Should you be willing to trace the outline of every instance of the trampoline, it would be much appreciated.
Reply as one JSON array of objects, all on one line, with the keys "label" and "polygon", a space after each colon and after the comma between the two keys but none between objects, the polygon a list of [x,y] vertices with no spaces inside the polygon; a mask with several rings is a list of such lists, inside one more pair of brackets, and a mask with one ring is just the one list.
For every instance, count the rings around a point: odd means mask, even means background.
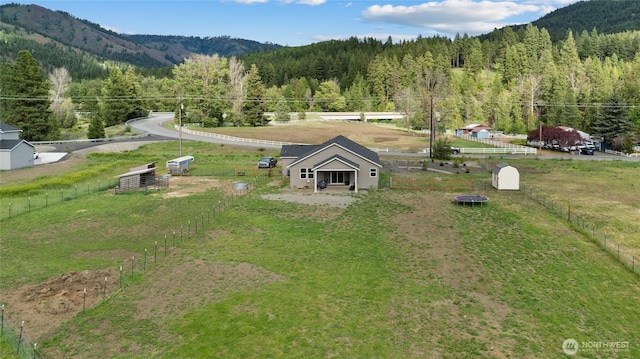
[{"label": "trampoline", "polygon": [[476,195],[456,195],[453,199],[456,204],[460,205],[469,205],[473,206],[477,204],[480,204],[481,206],[485,203],[489,201],[489,200],[486,196]]}]

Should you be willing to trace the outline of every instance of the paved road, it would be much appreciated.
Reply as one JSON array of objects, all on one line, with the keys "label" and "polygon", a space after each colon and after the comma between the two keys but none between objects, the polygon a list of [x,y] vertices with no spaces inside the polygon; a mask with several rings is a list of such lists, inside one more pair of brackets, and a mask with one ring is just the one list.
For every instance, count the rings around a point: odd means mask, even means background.
[{"label": "paved road", "polygon": [[[149,117],[129,122],[129,125],[139,133],[147,133],[149,136],[133,140],[117,140],[109,141],[109,143],[127,142],[134,141],[156,141],[179,140],[181,136],[183,141],[198,141],[234,145],[279,149],[281,146],[257,143],[243,142],[237,142],[230,140],[217,138],[197,136],[179,132],[172,128],[168,128],[164,125],[166,122],[173,121],[174,113],[159,112],[157,113],[152,113]],[[582,155],[569,156],[565,154],[551,155],[538,155],[534,157],[542,159],[566,159],[603,161],[620,160],[640,162],[640,157],[628,157],[612,155],[600,152],[596,152],[594,156]],[[85,142],[83,143],[56,145],[57,149],[63,152],[83,150],[84,149],[105,144],[104,142]],[[378,153],[382,157],[416,157],[425,158],[425,153],[411,153],[391,152],[389,153]],[[489,157],[510,158],[531,158],[535,156],[517,155],[480,155],[467,154],[463,157],[470,158],[485,158]]]},{"label": "paved road", "polygon": [[[148,118],[134,121],[129,124],[138,131],[149,133],[151,138],[158,139],[179,139],[180,133],[173,129],[166,128],[163,124],[169,121],[173,121],[174,113],[154,113]],[[640,162],[640,157],[627,157],[608,154],[601,152],[596,152],[594,156],[586,155],[575,155],[571,156],[566,154],[539,155],[535,156],[528,155],[503,155],[465,154],[464,157],[469,158],[486,158],[490,157],[511,158],[529,158],[536,157],[542,159],[564,159],[604,161],[619,160]],[[182,139],[187,140],[202,141],[206,142],[258,147],[280,148],[280,146],[241,142],[237,142],[216,138],[203,137],[194,135],[182,134]],[[425,153],[410,153],[392,152],[390,153],[378,153],[382,157],[394,157],[398,156],[405,157],[425,157]]]},{"label": "paved road", "polygon": [[280,146],[260,143],[240,142],[218,138],[206,137],[191,135],[184,133],[180,134],[180,132],[172,128],[166,128],[163,124],[170,121],[173,121],[174,115],[173,113],[153,113],[147,118],[142,119],[130,122],[130,126],[140,132],[146,132],[152,137],[165,139],[170,138],[174,140],[179,139],[182,135],[182,140],[189,140],[223,144],[248,146],[252,147],[271,148],[280,148]]}]

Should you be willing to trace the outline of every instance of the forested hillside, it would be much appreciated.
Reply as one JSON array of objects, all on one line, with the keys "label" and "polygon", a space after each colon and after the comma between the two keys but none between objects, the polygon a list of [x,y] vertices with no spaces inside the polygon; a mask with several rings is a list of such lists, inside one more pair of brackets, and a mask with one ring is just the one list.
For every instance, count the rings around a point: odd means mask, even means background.
[{"label": "forested hillside", "polygon": [[[494,31],[486,37],[457,36],[453,38],[431,37],[396,43],[368,38],[327,41],[306,46],[248,53],[237,57],[201,54],[191,55],[182,62],[160,71],[151,71],[123,63],[107,62],[104,77],[82,78],[53,76],[54,69],[43,66],[45,80],[57,98],[50,98],[58,127],[75,126],[74,110],[83,112],[99,136],[101,127],[123,122],[148,110],[178,111],[182,104],[184,122],[198,122],[208,126],[238,125],[253,126],[266,124],[265,111],[274,112],[278,121],[288,121],[295,112],[300,119],[309,111],[401,111],[407,118],[400,126],[417,129],[428,127],[429,118],[437,119],[439,128],[454,129],[469,123],[483,123],[498,131],[524,133],[540,126],[569,126],[604,138],[609,145],[622,136],[637,136],[640,125],[640,32],[628,30],[611,34],[599,33],[595,22],[592,30],[578,33],[568,30],[560,41],[553,41],[550,31],[530,24],[515,31],[510,27]],[[2,103],[5,109],[10,109],[30,94],[14,92],[20,82],[20,66],[9,61],[3,64]],[[146,43],[160,46],[160,37],[146,36]],[[198,50],[197,42],[181,44]],[[583,6],[591,4],[582,2],[571,6]]]},{"label": "forested hillside", "polygon": [[556,10],[531,23],[539,28],[545,28],[549,31],[552,41],[559,41],[565,38],[569,28],[571,30],[578,35],[584,31],[591,32],[595,29],[602,34],[612,34],[619,33],[631,30],[640,30],[640,2],[632,0],[591,0],[573,4]]},{"label": "forested hillside", "polygon": [[162,67],[169,67],[183,61],[185,57],[195,54],[230,56],[243,54],[248,52],[263,51],[282,47],[275,44],[265,44],[250,40],[232,38],[224,36],[202,38],[198,37],[143,35],[125,35],[116,33],[89,21],[76,18],[71,14],[59,11],[54,11],[35,5],[8,4],[0,6],[0,35],[7,46],[0,47],[0,60],[10,60],[16,58],[18,50],[27,49],[32,51],[47,69],[68,62],[68,68],[75,78],[86,79],[104,76],[105,72],[85,71],[86,62],[83,57],[91,57],[98,61],[105,61],[130,64],[141,69],[156,69]]}]

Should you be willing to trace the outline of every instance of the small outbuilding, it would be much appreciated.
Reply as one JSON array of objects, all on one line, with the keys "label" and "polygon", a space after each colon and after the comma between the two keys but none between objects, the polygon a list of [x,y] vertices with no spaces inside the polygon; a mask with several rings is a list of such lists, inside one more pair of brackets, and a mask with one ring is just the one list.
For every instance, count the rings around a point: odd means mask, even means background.
[{"label": "small outbuilding", "polygon": [[20,138],[22,130],[0,121],[0,170],[10,170],[34,166],[34,146],[30,143]]},{"label": "small outbuilding", "polygon": [[474,128],[471,133],[471,136],[477,139],[489,139],[490,135],[489,131],[487,128],[477,127],[479,128]]},{"label": "small outbuilding", "polygon": [[115,177],[119,178],[119,184],[115,191],[129,191],[147,188],[150,186],[156,185],[156,169],[155,162],[131,168],[129,172]]},{"label": "small outbuilding", "polygon": [[516,168],[511,166],[506,163],[499,163],[492,169],[492,186],[499,190],[519,190],[519,172]]}]

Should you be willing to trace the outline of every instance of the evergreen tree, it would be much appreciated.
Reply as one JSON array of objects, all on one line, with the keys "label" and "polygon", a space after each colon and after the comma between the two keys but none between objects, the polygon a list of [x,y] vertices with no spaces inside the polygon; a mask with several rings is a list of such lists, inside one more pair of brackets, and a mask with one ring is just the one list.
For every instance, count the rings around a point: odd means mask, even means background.
[{"label": "evergreen tree", "polygon": [[22,138],[29,141],[48,140],[58,139],[60,135],[57,124],[50,109],[51,102],[48,97],[48,83],[38,62],[27,49],[18,52],[15,64],[3,64],[0,68],[0,93],[3,99],[0,108],[2,112],[3,121],[22,130]]},{"label": "evergreen tree", "polygon": [[627,109],[621,101],[620,95],[614,94],[607,103],[604,104],[600,116],[596,119],[592,125],[592,128],[594,135],[602,137],[607,145],[611,146],[616,137],[627,135],[632,133],[635,128],[633,121],[629,118]]},{"label": "evergreen tree", "polygon": [[114,67],[110,69],[108,79],[104,81],[102,88],[102,101],[100,115],[107,126],[114,126],[126,122],[133,111],[134,106],[131,100],[133,100],[131,90],[125,78],[120,69]]},{"label": "evergreen tree", "polygon": [[102,119],[98,116],[93,116],[90,123],[88,128],[87,137],[90,139],[101,139],[106,137],[104,125]]},{"label": "evergreen tree", "polygon": [[377,111],[384,111],[386,108],[391,85],[390,76],[391,78],[392,69],[387,58],[381,55],[373,59],[369,66],[367,74],[367,80],[374,103],[373,109]]},{"label": "evergreen tree", "polygon": [[264,95],[265,97],[265,88],[260,76],[256,65],[252,64],[248,74],[245,78],[246,84],[246,98],[242,106],[244,117],[244,124],[251,126],[259,126],[263,125],[268,121],[264,115],[265,109]]},{"label": "evergreen tree", "polygon": [[369,97],[367,93],[366,86],[364,79],[362,75],[358,74],[355,78],[352,86],[345,91],[346,111],[368,111],[370,107],[368,99]]},{"label": "evergreen tree", "polygon": [[275,121],[283,122],[287,122],[291,120],[290,113],[290,108],[285,98],[283,97],[277,101],[275,108]]}]

